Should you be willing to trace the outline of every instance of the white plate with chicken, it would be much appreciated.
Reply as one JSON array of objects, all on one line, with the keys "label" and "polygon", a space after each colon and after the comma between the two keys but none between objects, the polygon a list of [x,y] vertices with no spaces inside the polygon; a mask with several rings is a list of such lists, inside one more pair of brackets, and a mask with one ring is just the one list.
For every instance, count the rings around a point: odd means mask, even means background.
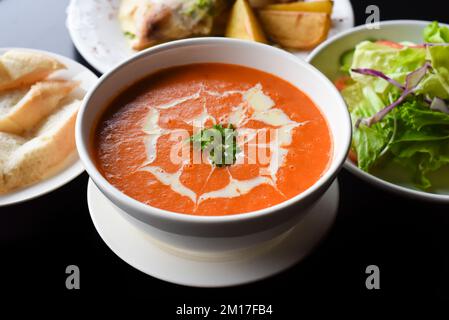
[{"label": "white plate with chicken", "polygon": [[165,42],[191,37],[212,36],[224,36],[263,42],[283,47],[300,57],[305,58],[310,50],[330,36],[353,27],[354,23],[353,11],[349,0],[324,0],[307,2],[286,0],[113,0],[71,0],[67,10],[67,27],[73,42],[80,54],[94,67],[100,72],[105,73],[124,60],[143,49]]}]

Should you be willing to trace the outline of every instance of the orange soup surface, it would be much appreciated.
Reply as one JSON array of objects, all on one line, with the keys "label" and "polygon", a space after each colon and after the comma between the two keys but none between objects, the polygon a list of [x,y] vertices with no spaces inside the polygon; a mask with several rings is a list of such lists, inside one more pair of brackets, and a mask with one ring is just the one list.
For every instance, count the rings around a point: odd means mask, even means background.
[{"label": "orange soup surface", "polygon": [[[227,215],[249,212],[273,206],[299,194],[311,186],[321,177],[328,167],[332,152],[332,140],[327,122],[318,108],[306,95],[293,85],[271,74],[242,66],[212,63],[208,64],[195,64],[165,69],[131,86],[114,99],[98,123],[94,136],[94,152],[98,169],[110,183],[129,196],[148,205],[173,212],[197,215]],[[202,133],[218,127],[232,133],[230,143],[209,143]],[[214,163],[210,147],[219,145],[214,154],[231,154],[230,161],[220,165]],[[204,145],[204,149],[195,149],[192,136],[201,138],[199,146]]]}]

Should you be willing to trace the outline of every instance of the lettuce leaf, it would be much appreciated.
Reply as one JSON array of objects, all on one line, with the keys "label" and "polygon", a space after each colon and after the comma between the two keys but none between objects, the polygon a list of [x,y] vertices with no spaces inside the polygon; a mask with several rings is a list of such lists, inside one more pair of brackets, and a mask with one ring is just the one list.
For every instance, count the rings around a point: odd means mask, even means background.
[{"label": "lettuce leaf", "polygon": [[355,111],[356,115],[363,117],[371,115],[379,111],[384,108],[386,104],[383,101],[379,95],[375,92],[373,88],[369,86],[365,86],[359,83],[355,83],[343,89],[341,93],[347,104],[350,112]]},{"label": "lettuce leaf", "polygon": [[431,183],[427,176],[429,173],[437,170],[443,166],[449,164],[449,115],[441,112],[430,111],[421,101],[415,99],[402,104],[394,113],[397,125],[395,133],[389,143],[388,148],[394,157],[394,161],[408,168],[411,172],[414,183],[419,187],[425,189],[431,187]]},{"label": "lettuce leaf", "polygon": [[[388,125],[384,123],[380,123],[370,127],[364,126],[353,129],[353,136],[352,145],[358,156],[358,166],[365,171],[369,171],[377,161],[381,155],[383,150],[387,144],[391,129],[387,129]],[[369,86],[363,86],[359,83],[355,83],[341,91],[351,113],[352,123],[356,123],[357,119],[369,116],[384,108],[385,104],[376,92]]]},{"label": "lettuce leaf", "polygon": [[449,99],[449,46],[429,46],[427,50],[427,58],[431,61],[433,72],[426,77],[420,84],[417,93],[427,95],[433,97],[438,97],[442,99]]},{"label": "lettuce leaf", "polygon": [[419,94],[427,95],[433,97],[438,97],[442,99],[449,99],[449,86],[446,79],[439,73],[430,74],[420,83],[416,92]]},{"label": "lettuce leaf", "polygon": [[405,103],[401,105],[401,107],[397,109],[398,116],[404,123],[408,127],[419,132],[423,129],[428,129],[428,127],[432,127],[433,130],[440,132],[446,132],[449,128],[449,114],[447,114],[430,110],[427,106],[423,106],[423,102],[419,102],[418,100],[413,100],[415,101]]},{"label": "lettuce leaf", "polygon": [[[406,75],[425,64],[427,53],[425,48],[416,48],[406,47],[399,49],[368,41],[364,41],[357,45],[354,53],[353,60],[352,69],[363,68],[375,69],[382,72],[393,79],[401,83],[404,83]],[[391,91],[397,91],[397,89],[389,85],[389,83],[382,79],[374,77],[369,77],[351,72],[351,77],[356,81],[365,85],[371,86],[376,92],[384,95]]]},{"label": "lettuce leaf", "polygon": [[411,170],[414,183],[419,187],[423,189],[427,189],[431,187],[431,181],[427,178],[428,173],[440,169],[441,167],[449,164],[449,138],[444,140],[410,142],[393,145],[391,146],[391,150],[395,157],[394,161],[395,161]]},{"label": "lettuce leaf", "polygon": [[430,24],[424,29],[423,33],[424,41],[430,43],[448,43],[449,41],[449,28],[445,27],[440,27],[438,22],[434,20],[434,22]]},{"label": "lettuce leaf", "polygon": [[377,125],[372,127],[363,126],[354,131],[353,138],[353,147],[357,153],[358,165],[362,170],[369,172],[371,169],[377,162],[386,146],[388,139],[386,136],[386,131],[382,130]]}]

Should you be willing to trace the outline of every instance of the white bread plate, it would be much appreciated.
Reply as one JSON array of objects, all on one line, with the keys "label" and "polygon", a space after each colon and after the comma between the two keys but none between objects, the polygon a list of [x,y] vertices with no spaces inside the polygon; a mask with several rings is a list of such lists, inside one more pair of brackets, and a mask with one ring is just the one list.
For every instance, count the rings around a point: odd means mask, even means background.
[{"label": "white bread plate", "polygon": [[[10,192],[0,195],[0,207],[15,204],[32,199],[50,192],[64,185],[74,179],[84,171],[83,166],[79,159],[75,148],[73,153],[59,165],[48,173],[46,178],[34,184],[13,190]],[[0,55],[10,50],[17,50],[26,51],[44,54],[54,58],[66,66],[66,69],[57,71],[50,76],[60,79],[79,81],[79,87],[71,94],[80,100],[97,81],[97,76],[85,67],[78,63],[66,57],[49,52],[40,50],[17,48],[0,48]]]}]

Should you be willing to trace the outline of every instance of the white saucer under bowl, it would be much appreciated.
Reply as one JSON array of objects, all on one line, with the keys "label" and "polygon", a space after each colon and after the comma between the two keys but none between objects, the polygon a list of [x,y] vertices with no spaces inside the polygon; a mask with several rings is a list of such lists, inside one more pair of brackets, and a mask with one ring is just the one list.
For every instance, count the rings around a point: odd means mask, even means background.
[{"label": "white saucer under bowl", "polygon": [[204,256],[200,259],[176,250],[156,241],[133,225],[124,217],[122,212],[109,201],[99,190],[93,182],[89,179],[87,195],[88,205],[92,220],[101,237],[113,252],[126,262],[135,268],[153,277],[169,282],[177,284],[198,287],[222,287],[239,285],[263,279],[278,273],[290,267],[305,257],[318,243],[325,235],[333,223],[337,214],[339,201],[339,189],[337,179],[315,206],[298,224],[285,235],[276,241],[255,250],[259,254],[239,254],[233,257],[228,256],[224,259],[208,259]]}]

